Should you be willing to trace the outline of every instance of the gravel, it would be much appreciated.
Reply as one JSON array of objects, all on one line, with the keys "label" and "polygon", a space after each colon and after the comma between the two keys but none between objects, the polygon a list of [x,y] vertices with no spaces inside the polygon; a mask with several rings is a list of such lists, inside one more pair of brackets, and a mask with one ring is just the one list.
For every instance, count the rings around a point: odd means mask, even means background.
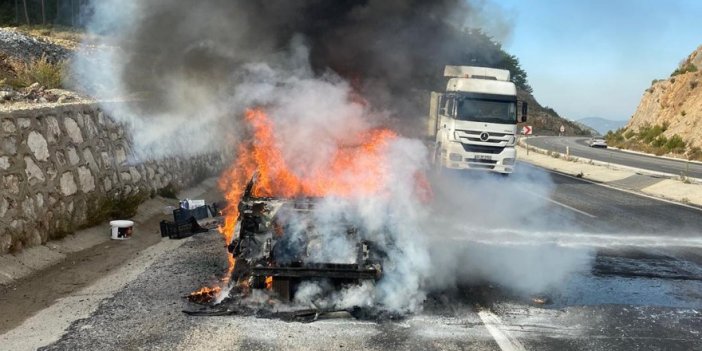
[{"label": "gravel", "polygon": [[47,41],[29,36],[10,28],[0,28],[0,54],[8,57],[20,59],[27,62],[45,55],[50,62],[56,62],[68,59],[71,53],[69,50],[60,46]]}]

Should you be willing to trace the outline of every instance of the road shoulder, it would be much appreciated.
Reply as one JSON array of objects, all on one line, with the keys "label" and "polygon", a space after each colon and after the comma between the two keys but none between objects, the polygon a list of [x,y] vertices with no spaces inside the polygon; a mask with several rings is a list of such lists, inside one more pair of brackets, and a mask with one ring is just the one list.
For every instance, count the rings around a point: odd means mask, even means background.
[{"label": "road shoulder", "polygon": [[525,162],[547,169],[576,177],[611,186],[622,190],[633,191],[643,194],[684,204],[698,207],[702,207],[702,184],[689,182],[689,180],[679,178],[675,179],[667,178],[655,173],[630,167],[604,163],[587,159],[574,157],[539,149],[529,146],[529,151],[519,144],[518,149],[518,160]]}]

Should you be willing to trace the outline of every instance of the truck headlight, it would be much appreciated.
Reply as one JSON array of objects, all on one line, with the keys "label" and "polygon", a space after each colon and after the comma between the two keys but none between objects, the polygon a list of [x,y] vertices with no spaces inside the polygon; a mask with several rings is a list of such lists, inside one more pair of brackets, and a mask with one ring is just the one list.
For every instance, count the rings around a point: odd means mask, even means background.
[{"label": "truck headlight", "polygon": [[455,153],[450,153],[449,155],[449,159],[452,161],[461,161],[463,157],[462,156],[461,154]]}]

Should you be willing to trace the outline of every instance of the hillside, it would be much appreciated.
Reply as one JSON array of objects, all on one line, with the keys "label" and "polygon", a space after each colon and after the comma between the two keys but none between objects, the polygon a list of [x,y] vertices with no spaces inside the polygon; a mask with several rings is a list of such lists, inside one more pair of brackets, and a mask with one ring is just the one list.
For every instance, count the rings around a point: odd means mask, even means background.
[{"label": "hillside", "polygon": [[518,92],[519,99],[525,101],[529,104],[528,121],[522,125],[532,125],[534,135],[558,135],[562,124],[565,128],[564,135],[583,135],[587,136],[592,135],[590,131],[581,127],[576,123],[562,118],[556,111],[551,108],[541,106],[535,99],[532,94],[526,92],[520,89]]},{"label": "hillside", "polygon": [[576,121],[587,126],[595,130],[600,134],[604,135],[609,131],[614,131],[625,126],[627,123],[627,121],[621,120],[612,120],[599,117],[585,117],[587,118],[582,118]]},{"label": "hillside", "polygon": [[609,139],[618,146],[661,154],[670,154],[674,156],[693,158],[700,158],[700,148],[702,148],[702,83],[702,74],[699,70],[702,66],[702,46],[700,46],[679,64],[668,78],[653,81],[651,86],[644,93],[636,111],[623,129],[609,135]]}]

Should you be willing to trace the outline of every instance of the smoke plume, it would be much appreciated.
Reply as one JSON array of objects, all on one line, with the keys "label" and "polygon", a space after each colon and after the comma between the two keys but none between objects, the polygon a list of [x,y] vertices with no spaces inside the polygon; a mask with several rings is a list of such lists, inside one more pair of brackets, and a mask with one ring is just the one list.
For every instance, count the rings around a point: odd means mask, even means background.
[{"label": "smoke plume", "polygon": [[[132,128],[136,158],[188,155],[230,148],[248,134],[241,117],[245,108],[263,107],[270,116],[286,163],[300,178],[326,166],[336,150],[357,135],[378,127],[388,127],[400,133],[384,150],[389,179],[380,196],[324,199],[315,214],[316,227],[328,234],[315,260],[346,259],[350,245],[335,235],[334,223],[352,220],[387,252],[383,278],[375,286],[363,285],[323,297],[326,287],[319,285],[302,286],[297,297],[299,303],[325,302],[337,306],[377,304],[394,311],[418,310],[427,292],[451,287],[465,281],[486,280],[529,294],[553,287],[573,272],[587,266],[588,252],[574,253],[554,243],[523,246],[502,245],[507,237],[489,228],[516,227],[545,205],[540,199],[514,201],[516,188],[527,183],[532,191],[548,196],[551,181],[533,174],[519,176],[511,182],[487,178],[438,180],[433,203],[422,202],[416,192],[416,174],[428,173],[428,149],[419,139],[428,109],[428,90],[442,90],[444,64],[489,64],[500,59],[496,50],[485,50],[485,43],[467,40],[471,28],[484,27],[502,39],[509,35],[509,26],[499,10],[483,1],[446,0],[432,1],[410,0],[271,1],[211,0],[195,2],[180,0],[147,1],[131,0],[95,0],[89,12],[88,29],[104,39],[100,46],[82,49],[73,66],[80,88],[101,99],[127,99],[129,104],[104,104],[111,115]],[[542,231],[541,222],[537,221],[528,228]]]}]

